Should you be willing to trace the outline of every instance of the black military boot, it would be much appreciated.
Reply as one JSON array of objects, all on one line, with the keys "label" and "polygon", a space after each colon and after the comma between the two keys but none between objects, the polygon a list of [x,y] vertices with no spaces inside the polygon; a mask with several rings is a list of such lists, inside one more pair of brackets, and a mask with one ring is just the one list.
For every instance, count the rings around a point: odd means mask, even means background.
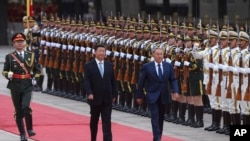
[{"label": "black military boot", "polygon": [[172,105],[173,103],[172,108],[172,113],[170,119],[171,122],[176,123],[177,121],[177,117],[178,109],[179,105],[178,107],[179,103],[178,101],[173,101]]},{"label": "black military boot", "polygon": [[24,123],[22,118],[18,118],[17,117],[16,122],[20,135],[20,140],[23,141],[27,141],[26,135],[24,127]]},{"label": "black military boot", "polygon": [[241,125],[241,121],[240,114],[238,113],[236,114],[231,114],[231,117],[232,125]]},{"label": "black military boot", "polygon": [[183,124],[185,121],[186,107],[186,103],[179,103],[179,116],[176,122],[178,124]]},{"label": "black military boot", "polygon": [[230,123],[229,122],[230,115],[229,112],[223,111],[223,127],[220,129],[216,131],[216,133],[223,134],[224,134],[229,127]]},{"label": "black military boot", "polygon": [[27,132],[30,137],[36,135],[36,134],[33,129],[33,124],[32,115],[30,114],[26,115],[25,114],[25,119]]},{"label": "black military boot", "polygon": [[208,97],[209,96],[205,94],[201,96],[203,97],[202,98],[204,106],[204,113],[206,113],[211,114],[212,112],[211,105],[210,107],[210,102]]},{"label": "black military boot", "polygon": [[170,121],[170,118],[171,114],[170,116],[171,108],[171,103],[167,103],[166,106],[165,115],[164,120],[166,121]]},{"label": "black military boot", "polygon": [[224,132],[225,135],[230,135],[230,131],[231,119],[231,114],[228,112],[226,112],[226,117],[225,115],[226,119],[225,118],[226,122],[226,126],[227,125]]},{"label": "black military boot", "polygon": [[117,107],[117,110],[122,111],[123,108],[125,104],[125,92],[123,91],[122,90],[119,94],[119,103]]},{"label": "black military boot", "polygon": [[220,129],[221,116],[222,112],[221,110],[215,110],[215,115],[214,119],[215,117],[214,121],[214,125],[207,129],[207,131],[216,131]]},{"label": "black military boot", "polygon": [[47,88],[43,91],[41,92],[43,93],[47,93],[47,94],[51,92],[52,86],[53,81],[52,78],[51,79],[48,75],[47,84]]},{"label": "black military boot", "polygon": [[37,83],[37,90],[36,88],[37,92],[39,92],[43,90],[43,85],[44,75],[40,75],[40,76]]},{"label": "black military boot", "polygon": [[188,106],[188,118],[186,122],[184,123],[183,124],[183,125],[190,126],[193,124],[194,124],[195,120],[194,119],[195,114],[194,116],[195,112],[194,109],[194,105],[190,104]]},{"label": "black military boot", "polygon": [[208,128],[212,128],[210,127],[214,126],[215,122],[215,109],[212,109],[212,113],[211,111],[212,117],[212,124],[209,126],[204,128],[204,130],[208,130]]},{"label": "black military boot", "polygon": [[203,117],[204,111],[203,113],[204,107],[202,106],[195,106],[196,118],[196,122],[192,125],[191,126],[191,127],[198,128],[204,127]]},{"label": "black military boot", "polygon": [[250,115],[243,115],[243,125],[250,125]]}]

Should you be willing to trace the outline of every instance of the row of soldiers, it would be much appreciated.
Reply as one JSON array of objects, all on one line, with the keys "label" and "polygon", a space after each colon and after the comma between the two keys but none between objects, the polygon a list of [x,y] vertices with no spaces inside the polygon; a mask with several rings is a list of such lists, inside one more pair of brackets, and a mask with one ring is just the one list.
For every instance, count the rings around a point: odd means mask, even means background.
[{"label": "row of soldiers", "polygon": [[[156,47],[163,48],[165,60],[173,65],[176,77],[179,83],[180,99],[175,99],[172,96],[172,103],[166,106],[166,119],[164,120],[196,128],[200,128],[204,126],[203,119],[204,107],[208,105],[211,106],[212,120],[211,126],[205,128],[205,130],[226,134],[230,134],[229,125],[234,124],[241,124],[240,115],[243,114],[243,124],[250,124],[248,77],[249,79],[249,53],[248,48],[249,36],[247,33],[247,28],[241,27],[237,27],[238,31],[234,26],[228,24],[221,27],[217,24],[210,23],[204,26],[200,20],[198,23],[175,20],[169,20],[161,19],[157,22],[149,17],[146,22],[139,15],[138,18],[111,17],[107,17],[107,22],[90,20],[74,19],[67,19],[51,16],[49,20],[45,17],[42,18],[43,26],[40,33],[39,64],[46,69],[46,74],[48,77],[47,88],[42,92],[73,99],[86,101],[86,96],[83,85],[84,73],[84,64],[91,60],[93,56],[94,48],[95,44],[104,44],[106,48],[106,59],[113,63],[119,90],[118,100],[114,103],[114,108],[120,110],[146,116],[150,116],[146,102],[141,106],[137,105],[135,96],[140,68],[145,63],[153,60],[151,57],[151,51]],[[188,119],[185,118],[187,106],[188,108]],[[220,127],[220,123],[223,116],[223,128]]]}]

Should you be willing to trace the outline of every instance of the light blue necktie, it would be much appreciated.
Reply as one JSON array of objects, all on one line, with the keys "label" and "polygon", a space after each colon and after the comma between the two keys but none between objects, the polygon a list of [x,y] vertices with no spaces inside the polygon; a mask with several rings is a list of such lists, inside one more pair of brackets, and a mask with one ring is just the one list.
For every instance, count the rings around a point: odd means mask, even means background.
[{"label": "light blue necktie", "polygon": [[163,74],[162,71],[161,66],[162,65],[158,64],[158,75],[161,80]]},{"label": "light blue necktie", "polygon": [[102,63],[103,64],[102,62],[99,62],[99,70],[102,77],[103,77],[104,72],[103,67]]}]

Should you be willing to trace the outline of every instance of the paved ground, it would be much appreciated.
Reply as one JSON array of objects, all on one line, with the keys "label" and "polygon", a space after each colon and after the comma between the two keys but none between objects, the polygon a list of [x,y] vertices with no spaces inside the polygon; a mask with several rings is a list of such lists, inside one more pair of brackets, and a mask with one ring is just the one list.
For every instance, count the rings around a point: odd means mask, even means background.
[{"label": "paved ground", "polygon": [[[163,134],[181,139],[185,141],[229,141],[229,136],[223,135],[218,134],[214,132],[209,132],[205,131],[201,128],[197,129],[180,125],[172,124],[174,123],[164,122],[164,129]],[[89,116],[89,107],[86,103],[58,97],[40,93],[41,92],[34,92],[32,100],[35,102],[48,105],[49,106],[61,109],[75,113]],[[129,126],[146,130],[151,131],[151,126],[149,118],[127,113],[122,112],[113,110],[112,117],[112,121]],[[18,141],[20,136],[1,130],[0,128],[0,141]],[[13,50],[15,48],[4,46],[0,46],[0,71],[2,72],[3,68],[3,64],[5,55]],[[0,76],[0,90],[0,94],[8,95],[9,91],[6,87],[7,81],[4,77]],[[209,126],[211,123],[211,115],[205,113],[204,120],[205,126]],[[46,85],[44,82],[44,86]],[[129,137],[128,140],[129,141]]]}]

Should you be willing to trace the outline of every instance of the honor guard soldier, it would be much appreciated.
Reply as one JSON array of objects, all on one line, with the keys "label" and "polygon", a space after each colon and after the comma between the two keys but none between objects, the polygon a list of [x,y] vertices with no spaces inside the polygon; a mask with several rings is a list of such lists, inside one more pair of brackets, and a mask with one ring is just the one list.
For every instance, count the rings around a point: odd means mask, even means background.
[{"label": "honor guard soldier", "polygon": [[240,42],[241,52],[243,53],[242,64],[245,72],[243,76],[242,96],[242,100],[240,101],[241,111],[243,118],[243,125],[250,125],[250,110],[249,112],[250,106],[250,96],[249,89],[250,83],[249,81],[250,73],[249,69],[250,65],[250,60],[249,43],[249,36],[246,31],[241,31],[239,34],[239,38]]},{"label": "honor guard soldier", "polygon": [[133,107],[131,111],[132,113],[137,114],[140,112],[140,108],[137,102],[136,101],[137,84],[139,76],[140,64],[139,56],[140,54],[140,47],[142,43],[143,37],[142,28],[142,24],[140,24],[138,23],[136,27],[136,39],[135,43],[132,45],[133,57],[133,61],[131,82],[131,93],[133,96]]},{"label": "honor guard soldier", "polygon": [[38,85],[40,89],[37,89],[43,91],[43,85],[44,77],[44,73],[45,73],[43,68],[44,68],[45,59],[46,55],[46,34],[47,30],[49,30],[47,17],[45,16],[43,16],[42,19],[42,28],[40,33],[41,35],[40,42],[39,57],[38,63],[39,63],[41,69],[41,73],[38,83],[37,81],[37,85]]},{"label": "honor guard soldier", "polygon": [[54,24],[55,18],[52,14],[51,16],[48,24],[48,31],[47,29],[45,33],[46,39],[46,44],[45,51],[44,51],[46,55],[45,57],[44,66],[46,70],[47,78],[47,88],[43,91],[41,92],[44,93],[51,93],[52,91],[53,81],[52,66],[51,64],[53,63],[52,54],[52,48],[51,46],[53,42],[54,36],[53,38],[54,33],[53,33],[55,29]]},{"label": "honor guard soldier", "polygon": [[[204,77],[203,84],[205,84],[206,90],[206,94],[209,96],[210,104],[212,108],[212,122],[211,126],[205,128],[205,130],[214,131],[218,130],[220,127],[220,121],[218,124],[218,117],[221,117],[221,110],[219,110],[218,103],[215,98],[216,98],[214,89],[212,89],[212,86],[216,87],[218,80],[216,81],[212,79],[219,79],[214,77],[213,76],[213,58],[214,60],[216,56],[218,57],[219,50],[218,45],[218,33],[212,30],[208,30],[207,34],[208,38],[209,47],[205,48],[205,50],[198,51],[197,48],[194,48],[192,54],[193,52],[193,56],[197,59],[202,59],[203,61],[203,67]],[[217,82],[215,83],[212,85],[213,82]]]},{"label": "honor guard soldier", "polygon": [[177,42],[176,45],[175,53],[174,58],[174,69],[176,78],[178,82],[179,90],[179,95],[180,95],[178,100],[178,109],[179,111],[178,118],[173,122],[179,124],[183,124],[185,122],[186,104],[186,98],[184,93],[182,93],[182,89],[183,73],[183,63],[182,59],[184,55],[184,50],[185,46],[184,41],[184,36],[183,36],[180,34],[179,33],[176,37]]},{"label": "honor guard soldier", "polygon": [[[174,57],[176,46],[176,37],[174,33],[172,32],[170,32],[168,36],[168,47],[166,48],[166,52],[165,61],[173,65],[174,61]],[[178,118],[174,115],[177,115],[178,108],[178,104],[177,100],[172,97],[172,101],[171,104],[167,104],[166,110],[166,114],[165,119],[167,121],[174,121]],[[172,114],[172,111],[174,111],[174,114]],[[170,85],[169,87],[171,87]],[[170,89],[171,91],[171,88]]]},{"label": "honor guard soldier", "polygon": [[222,30],[219,35],[220,43],[220,48],[218,66],[218,73],[219,81],[217,85],[216,91],[216,95],[218,96],[221,107],[222,112],[223,116],[223,127],[220,129],[216,131],[216,133],[223,134],[224,134],[227,132],[229,132],[230,119],[229,108],[229,104],[227,99],[226,98],[227,91],[228,73],[228,69],[227,71],[228,65],[228,56],[230,52],[230,49],[228,45],[228,40],[227,25],[224,26],[223,25],[221,30]]},{"label": "honor guard soldier", "polygon": [[238,64],[238,60],[241,56],[241,53],[239,48],[238,45],[238,34],[235,29],[235,27],[230,27],[229,30],[230,30],[229,33],[230,54],[228,60],[229,58],[228,65],[229,75],[227,91],[227,96],[229,103],[229,110],[231,117],[231,124],[234,125],[240,125],[241,123],[240,114],[240,110],[239,103],[236,98],[237,92],[241,86],[239,86],[240,82],[239,81],[239,75],[240,73],[237,68],[238,68],[237,62]]},{"label": "honor guard soldier", "polygon": [[[151,38],[151,29],[150,24],[148,25],[149,24],[144,24],[143,29],[143,42],[141,46],[140,53],[140,62],[141,62],[140,66],[144,66],[142,65],[150,61],[151,57],[151,56],[148,55],[152,53],[149,53],[152,42],[150,38]],[[150,116],[150,112],[149,112],[147,103],[146,102],[146,95],[143,95],[143,101],[141,109],[142,109],[140,113],[139,114],[143,116]]]},{"label": "honor guard soldier", "polygon": [[30,104],[32,96],[32,85],[36,85],[36,80],[39,78],[40,74],[40,70],[39,65],[36,61],[34,53],[27,51],[24,50],[26,37],[23,33],[17,33],[13,35],[12,40],[14,46],[16,50],[6,55],[5,60],[3,71],[2,73],[4,77],[6,77],[9,81],[7,87],[8,88],[10,89],[12,100],[14,106],[15,112],[14,116],[20,135],[20,137],[21,141],[27,141],[25,129],[23,120],[23,116],[25,119],[27,132],[29,136],[33,136],[37,134],[33,131],[33,125],[32,110],[30,106]]}]

